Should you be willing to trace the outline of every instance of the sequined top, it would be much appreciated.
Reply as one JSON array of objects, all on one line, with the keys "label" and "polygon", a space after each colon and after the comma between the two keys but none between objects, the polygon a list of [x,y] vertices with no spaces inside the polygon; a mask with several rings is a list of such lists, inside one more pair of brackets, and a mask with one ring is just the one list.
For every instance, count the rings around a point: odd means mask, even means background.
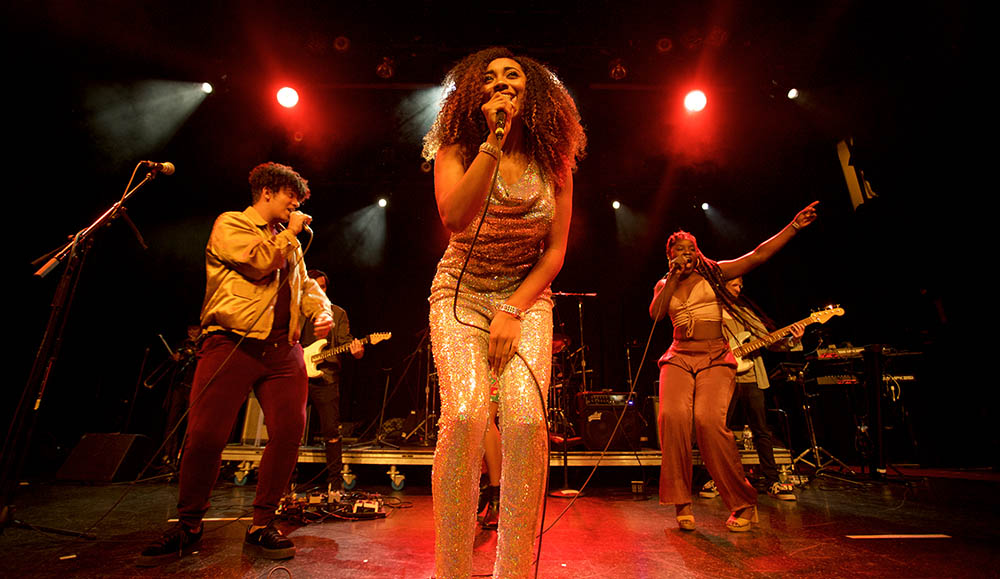
[{"label": "sequined top", "polygon": [[[555,200],[552,183],[545,178],[533,160],[516,183],[506,184],[498,174],[496,190],[490,199],[490,207],[476,241],[473,254],[461,282],[460,298],[481,307],[485,314],[492,316],[494,305],[501,302],[514,293],[540,258],[554,218]],[[452,234],[447,248],[439,263],[431,287],[430,303],[453,298],[456,284],[483,210],[481,205],[476,216],[463,231]],[[538,298],[551,303],[551,292],[547,287]]]}]

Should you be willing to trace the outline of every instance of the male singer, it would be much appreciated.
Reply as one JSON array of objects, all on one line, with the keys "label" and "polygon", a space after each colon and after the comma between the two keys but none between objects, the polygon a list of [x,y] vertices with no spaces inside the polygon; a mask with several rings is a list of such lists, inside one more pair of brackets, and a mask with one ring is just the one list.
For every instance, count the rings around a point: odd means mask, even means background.
[{"label": "male singer", "polygon": [[252,523],[245,535],[245,549],[268,559],[292,558],[296,547],[274,527],[275,509],[289,482],[304,429],[308,389],[302,349],[298,342],[303,320],[313,317],[315,334],[325,336],[333,325],[330,302],[314,280],[308,279],[298,236],[312,219],[297,209],[310,195],[306,180],[290,167],[271,162],[254,167],[249,176],[253,204],[242,212],[226,212],[216,219],[206,250],[207,287],[201,317],[203,341],[192,387],[186,439],[181,465],[178,506],[179,523],[141,553],[139,566],[153,566],[192,549],[203,533],[202,519],[209,507],[209,496],[219,471],[221,455],[238,412],[252,387],[261,406],[268,428],[269,439],[260,462]]}]

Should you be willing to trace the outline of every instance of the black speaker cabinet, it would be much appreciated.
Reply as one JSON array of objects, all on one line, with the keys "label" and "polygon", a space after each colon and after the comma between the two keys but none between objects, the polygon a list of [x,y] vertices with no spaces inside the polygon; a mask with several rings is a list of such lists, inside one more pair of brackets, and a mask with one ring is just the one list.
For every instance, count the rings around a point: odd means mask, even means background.
[{"label": "black speaker cabinet", "polygon": [[635,406],[627,402],[628,392],[579,392],[577,396],[579,431],[588,450],[600,451],[605,448],[618,421],[624,411],[619,429],[608,448],[612,450],[639,450],[642,431],[642,422]]},{"label": "black speaker cabinet", "polygon": [[61,480],[95,482],[109,482],[135,479],[150,457],[153,450],[152,441],[144,435],[108,433],[89,433],[84,435],[56,474],[57,479]]}]

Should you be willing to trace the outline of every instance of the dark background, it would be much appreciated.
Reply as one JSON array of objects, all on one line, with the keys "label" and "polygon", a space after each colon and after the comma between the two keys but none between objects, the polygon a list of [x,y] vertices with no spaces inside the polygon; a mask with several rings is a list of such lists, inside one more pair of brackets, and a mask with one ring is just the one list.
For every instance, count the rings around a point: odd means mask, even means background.
[{"label": "dark background", "polygon": [[[14,2],[7,7],[7,190],[12,300],[2,416],[6,423],[27,378],[62,268],[39,280],[30,261],[56,247],[118,200],[138,159],[169,160],[179,169],[141,189],[126,206],[151,248],[143,252],[123,221],[95,234],[34,434],[31,468],[55,469],[84,432],[120,431],[134,399],[129,431],[157,434],[164,391],[135,388],[147,348],[147,370],[166,356],[157,334],[176,345],[197,319],[204,290],[203,249],[215,215],[249,205],[247,173],[267,159],[291,164],[310,180],[316,238],[305,261],[331,274],[333,300],[348,310],[355,335],[391,330],[394,339],[375,347],[350,371],[344,391],[346,419],[366,423],[376,416],[388,367],[394,392],[387,416],[405,416],[423,401],[423,367],[403,371],[426,328],[428,285],[447,238],[435,214],[431,174],[421,169],[420,143],[432,113],[416,96],[436,86],[459,57],[499,43],[552,65],[575,97],[591,142],[576,177],[570,250],[554,291],[598,293],[585,302],[585,342],[596,388],[627,389],[626,347],[635,368],[651,328],[646,311],[652,285],[664,272],[663,242],[678,227],[694,232],[708,257],[735,258],[780,229],[806,204],[819,199],[820,219],[769,263],[746,277],[746,291],[782,326],[832,302],[848,312],[822,327],[826,343],[881,344],[925,353],[897,371],[920,377],[904,391],[920,450],[904,454],[928,465],[996,465],[995,412],[985,377],[972,375],[964,317],[983,274],[966,259],[980,210],[964,196],[973,189],[975,99],[964,105],[960,93],[975,66],[964,2],[913,2],[896,8],[846,0],[834,2],[522,2],[507,10],[438,2],[303,3],[185,2]],[[878,198],[854,210],[834,145],[846,137]],[[168,112],[192,90],[148,81],[212,82],[216,89],[181,122]],[[669,342],[669,326],[657,327],[636,388],[652,394],[656,359]],[[558,298],[556,312],[575,348],[580,345],[576,301]],[[708,92],[709,106],[696,118],[679,112],[683,93],[696,86]],[[273,91],[286,82],[298,87],[303,102],[290,112],[274,104]],[[831,431],[852,431],[849,411],[826,410]],[[378,78],[374,68],[387,55],[396,63],[392,79]],[[628,75],[619,81],[609,77],[609,62],[621,58]],[[959,272],[973,272],[960,295],[951,279]],[[792,85],[803,93],[797,102],[783,97]],[[371,207],[380,195],[390,200],[386,210]],[[346,51],[334,47],[338,36],[350,40]],[[616,214],[609,205],[617,198],[626,207]]]}]

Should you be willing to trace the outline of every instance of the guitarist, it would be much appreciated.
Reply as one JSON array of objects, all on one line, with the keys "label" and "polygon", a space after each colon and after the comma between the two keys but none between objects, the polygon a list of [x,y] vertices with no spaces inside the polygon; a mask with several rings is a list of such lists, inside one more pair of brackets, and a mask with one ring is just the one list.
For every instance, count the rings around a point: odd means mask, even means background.
[{"label": "guitarist", "polygon": [[[730,429],[739,429],[741,424],[749,424],[762,473],[765,479],[768,494],[776,499],[788,501],[796,501],[793,485],[779,480],[773,449],[773,436],[767,425],[764,395],[763,390],[770,387],[761,354],[757,353],[751,354],[753,365],[749,370],[735,375],[735,387],[727,415],[727,424]],[[726,290],[731,294],[746,320],[755,325],[755,333],[763,335],[768,332],[759,315],[755,314],[755,309],[746,298],[740,299],[743,286],[743,277],[736,277],[725,284]],[[771,346],[771,350],[790,350],[801,349],[800,339],[804,333],[805,324],[797,323],[790,327],[791,335],[788,339]],[[725,337],[732,339],[742,332],[751,330],[723,309],[723,328]],[[716,495],[714,481],[710,481],[703,486],[700,496],[708,498]],[[739,413],[745,418],[745,422],[733,422]]]},{"label": "guitarist", "polygon": [[[340,429],[340,405],[339,386],[342,364],[339,355],[321,365],[322,375],[317,378],[309,378],[309,398],[319,417],[320,429],[325,445],[326,471],[326,480],[331,490],[339,490],[342,480],[342,441]],[[337,347],[350,343],[350,353],[356,360],[364,356],[364,347],[361,341],[353,337],[350,333],[348,317],[344,309],[336,305],[331,304],[334,321],[334,326],[329,336],[330,347]],[[316,281],[325,294],[329,291],[329,279],[325,273],[317,269],[308,271],[308,276]],[[302,341],[304,347],[318,340],[311,331],[311,324],[308,320],[303,328]]]}]

